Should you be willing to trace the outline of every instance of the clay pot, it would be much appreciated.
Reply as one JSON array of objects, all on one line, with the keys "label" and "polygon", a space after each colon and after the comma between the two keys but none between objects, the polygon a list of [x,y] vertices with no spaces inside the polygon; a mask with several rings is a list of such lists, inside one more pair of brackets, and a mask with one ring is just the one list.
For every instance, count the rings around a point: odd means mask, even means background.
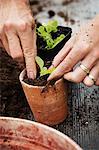
[{"label": "clay pot", "polygon": [[22,119],[11,118],[5,117],[0,117],[0,150],[82,150],[77,144],[68,137],[65,135],[56,130],[41,124],[35,122],[29,121]]},{"label": "clay pot", "polygon": [[58,124],[63,121],[66,117],[68,113],[67,108],[67,87],[64,83],[63,79],[58,80],[55,84],[54,86],[51,86],[46,90],[45,91],[43,86],[34,86],[26,84],[23,80],[25,74],[25,70],[24,69],[21,73],[19,78],[26,96],[27,100],[34,115],[35,120],[42,123],[49,125],[54,125]]}]

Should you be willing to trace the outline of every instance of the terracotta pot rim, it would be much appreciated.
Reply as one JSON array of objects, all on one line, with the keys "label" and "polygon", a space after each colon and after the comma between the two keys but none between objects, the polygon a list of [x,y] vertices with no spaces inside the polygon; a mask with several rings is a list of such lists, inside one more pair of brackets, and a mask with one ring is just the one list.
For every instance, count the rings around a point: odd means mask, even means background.
[{"label": "terracotta pot rim", "polygon": [[45,129],[51,132],[53,132],[65,140],[69,142],[67,143],[71,143],[77,150],[82,150],[82,148],[74,141],[69,137],[66,135],[62,133],[57,130],[47,126],[43,124],[37,122],[24,119],[9,117],[0,117],[0,120],[4,120],[15,121],[20,122],[20,121],[24,123],[24,124],[27,123],[37,126],[39,129],[39,127],[43,129]]},{"label": "terracotta pot rim", "polygon": [[[23,78],[25,74],[26,69],[25,69],[20,73],[19,78],[20,81],[23,85],[34,88],[38,88],[42,89],[46,86],[35,86],[28,84],[23,81]],[[64,79],[62,78],[58,80],[55,82],[55,85]]]}]

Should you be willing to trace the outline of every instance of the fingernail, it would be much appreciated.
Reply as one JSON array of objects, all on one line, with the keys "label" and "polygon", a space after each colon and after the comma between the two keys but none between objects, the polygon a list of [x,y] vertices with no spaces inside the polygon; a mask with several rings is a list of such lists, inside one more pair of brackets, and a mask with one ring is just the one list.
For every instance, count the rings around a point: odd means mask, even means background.
[{"label": "fingernail", "polygon": [[54,67],[53,63],[48,69],[52,69]]},{"label": "fingernail", "polygon": [[51,66],[47,69],[52,69],[54,67],[52,66]]},{"label": "fingernail", "polygon": [[49,81],[53,79],[53,75],[52,74],[48,77],[47,81]]},{"label": "fingernail", "polygon": [[34,79],[34,73],[30,71],[28,73],[27,72],[28,78],[33,79]]},{"label": "fingernail", "polygon": [[50,78],[50,75],[47,80],[48,81],[52,80]]}]

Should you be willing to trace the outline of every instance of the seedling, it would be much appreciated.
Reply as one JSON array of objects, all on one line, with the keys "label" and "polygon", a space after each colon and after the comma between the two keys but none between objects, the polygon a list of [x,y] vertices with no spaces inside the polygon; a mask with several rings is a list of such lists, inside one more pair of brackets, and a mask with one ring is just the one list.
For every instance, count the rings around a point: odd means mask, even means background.
[{"label": "seedling", "polygon": [[37,55],[35,59],[36,61],[36,62],[38,65],[40,69],[40,76],[44,76],[45,75],[50,74],[56,69],[54,67],[50,69],[47,69],[47,67],[44,67],[44,61],[38,56]]},{"label": "seedling", "polygon": [[55,21],[49,21],[48,24],[44,24],[38,28],[37,29],[37,34],[43,38],[44,40],[45,42],[46,40],[47,47],[46,45],[47,50],[52,49],[66,37],[64,36],[66,35],[62,34],[58,37],[55,39],[53,39],[51,33],[55,32],[53,33],[57,32],[58,28],[57,29],[58,25],[58,22],[54,20]]}]

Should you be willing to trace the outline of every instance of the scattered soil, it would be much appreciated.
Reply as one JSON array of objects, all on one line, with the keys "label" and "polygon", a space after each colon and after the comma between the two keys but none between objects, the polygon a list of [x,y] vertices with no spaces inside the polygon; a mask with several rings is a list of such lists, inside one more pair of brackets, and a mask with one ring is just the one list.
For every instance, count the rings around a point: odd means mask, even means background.
[{"label": "scattered soil", "polygon": [[30,5],[38,5],[39,3],[39,1],[35,0],[31,1],[30,0]]},{"label": "scattered soil", "polygon": [[72,25],[75,24],[75,20],[74,19],[70,19],[70,21]]},{"label": "scattered soil", "polygon": [[53,10],[49,10],[49,12],[48,10],[49,18],[51,18],[55,16],[55,12]]},{"label": "scattered soil", "polygon": [[70,22],[72,25],[75,24],[75,20],[69,17],[67,12],[66,14],[62,11],[60,11],[56,14],[58,14],[58,16],[62,17],[62,19],[63,17],[66,22]]},{"label": "scattered soil", "polygon": [[73,2],[78,2],[80,0],[66,0],[61,4],[66,5],[67,5]]},{"label": "scattered soil", "polygon": [[27,116],[31,118],[30,114],[32,114],[27,102],[26,98],[23,91],[22,87],[19,80],[19,75],[22,70],[18,64],[17,62],[16,62],[9,56],[7,54],[4,50],[0,48],[0,116],[15,117],[23,118],[27,118]]},{"label": "scattered soil", "polygon": [[[56,129],[66,134],[76,141],[76,142],[80,144],[83,149],[88,150],[99,150],[99,99],[99,88],[95,86],[91,87],[93,88],[88,88],[82,84],[76,84],[70,83],[69,88],[69,99],[68,97],[69,112],[70,112],[68,117],[64,122],[59,125],[55,126]],[[18,66],[16,62],[8,56],[5,52],[0,49],[0,100],[0,115],[3,116],[12,117],[23,118],[31,120],[34,120],[33,115],[28,104],[25,96],[19,81],[18,77],[21,71]],[[49,7],[47,1],[39,1],[39,5],[32,5],[32,7],[34,14],[38,14],[39,11],[38,8],[40,4],[43,8],[44,5],[46,7],[43,3],[47,3],[46,4],[48,8]],[[90,111],[89,111],[88,107],[91,107]],[[92,3],[91,1],[86,2]],[[95,12],[94,16],[97,13]],[[87,122],[89,123],[87,125],[86,121]],[[87,13],[86,16],[87,18]]]},{"label": "scattered soil", "polygon": [[59,16],[65,19],[65,21],[68,21],[69,19],[68,14],[64,14],[64,12],[60,11],[56,14]]}]

